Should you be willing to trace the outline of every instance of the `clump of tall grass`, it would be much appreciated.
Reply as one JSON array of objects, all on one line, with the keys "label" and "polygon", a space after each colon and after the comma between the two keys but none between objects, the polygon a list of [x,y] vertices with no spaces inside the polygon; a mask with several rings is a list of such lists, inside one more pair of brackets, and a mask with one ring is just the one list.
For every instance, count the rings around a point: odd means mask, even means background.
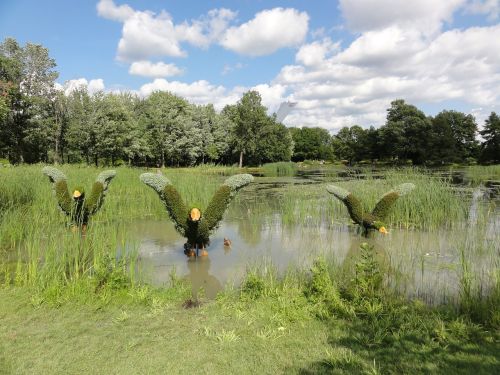
[{"label": "clump of tall grass", "polygon": [[262,171],[265,177],[293,176],[297,173],[297,165],[292,162],[277,162],[275,163],[267,163],[262,166]]},{"label": "clump of tall grass", "polygon": [[[449,182],[417,170],[408,169],[386,171],[383,178],[375,178],[368,174],[363,178],[344,181],[335,181],[335,183],[353,193],[361,202],[365,211],[370,212],[383,194],[400,184],[406,182],[412,182],[417,186],[412,192],[399,199],[392,208],[386,223],[393,227],[431,229],[454,226],[458,224],[462,225],[467,218],[470,205],[470,196],[463,192],[454,190]],[[282,215],[283,224],[288,225],[298,224],[320,226],[326,223],[351,223],[350,217],[343,203],[329,196],[323,184],[307,186],[307,195],[303,186],[293,186],[284,191],[277,199]]]},{"label": "clump of tall grass", "polygon": [[0,216],[8,210],[12,210],[30,203],[33,201],[33,185],[30,176],[29,169],[23,168],[16,169],[16,173],[13,173],[14,168],[2,168],[0,171]]},{"label": "clump of tall grass", "polygon": [[470,166],[465,169],[465,175],[474,185],[478,185],[488,180],[500,180],[500,165],[480,166]]}]

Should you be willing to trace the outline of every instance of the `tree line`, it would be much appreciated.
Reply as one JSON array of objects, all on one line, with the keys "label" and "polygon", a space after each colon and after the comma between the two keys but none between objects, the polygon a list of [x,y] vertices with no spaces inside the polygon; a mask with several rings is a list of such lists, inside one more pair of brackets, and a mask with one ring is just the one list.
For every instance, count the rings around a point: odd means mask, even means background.
[{"label": "tree line", "polygon": [[480,143],[476,138],[478,131],[474,116],[454,111],[444,111],[434,117],[429,117],[414,106],[399,100],[393,101],[388,111],[386,124],[378,128],[344,127],[335,136],[321,128],[289,128],[276,121],[275,115],[269,116],[258,92],[249,90],[235,105],[228,105],[219,113],[210,105],[195,105],[180,97],[168,92],[155,92],[146,98],[129,93],[89,93],[86,87],[80,87],[67,94],[56,88],[55,82],[58,76],[55,63],[44,46],[28,43],[21,47],[15,39],[7,38],[0,45],[0,159],[5,159],[12,163],[77,163],[117,165],[123,163],[136,166],[188,166],[204,163],[259,165],[268,162],[314,160],[344,160],[350,164],[364,160],[395,162],[411,162],[415,164],[446,162],[500,162],[500,120],[495,113],[491,114],[480,133],[484,141]]},{"label": "tree line", "polygon": [[[313,160],[343,160],[350,164],[362,161],[381,162],[421,165],[426,164],[430,165],[456,163],[500,163],[500,117],[493,111],[485,121],[483,130],[479,131],[474,116],[451,110],[445,110],[433,117],[427,116],[419,109],[401,99],[393,101],[387,112],[386,123],[377,128],[372,127],[365,129],[357,125],[342,128],[334,135],[330,135],[324,128],[291,128],[294,144],[293,161]],[[478,134],[483,138],[482,143],[478,139]]]}]

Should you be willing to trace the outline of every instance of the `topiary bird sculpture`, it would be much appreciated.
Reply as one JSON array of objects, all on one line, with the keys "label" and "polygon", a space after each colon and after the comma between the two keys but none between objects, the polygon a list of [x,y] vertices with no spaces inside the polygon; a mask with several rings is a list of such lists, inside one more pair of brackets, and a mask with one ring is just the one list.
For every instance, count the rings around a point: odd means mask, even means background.
[{"label": "topiary bird sculpture", "polygon": [[63,172],[53,167],[46,166],[42,171],[49,179],[53,184],[53,188],[59,208],[70,218],[72,225],[81,229],[82,233],[85,233],[88,222],[91,216],[97,212],[102,206],[110,181],[115,177],[116,173],[114,170],[108,170],[100,173],[93,184],[90,194],[87,197],[83,188],[79,187],[74,188],[71,195],[67,185],[67,178]]},{"label": "topiary bird sculpture", "polygon": [[203,211],[196,207],[188,208],[178,191],[173,186],[168,178],[160,174],[145,173],[140,175],[141,181],[155,190],[164,204],[172,221],[173,221],[178,232],[188,240],[185,246],[185,253],[190,257],[197,256],[196,250],[201,250],[200,255],[204,256],[208,255],[205,247],[209,245],[209,237],[218,227],[229,204],[237,191],[253,181],[253,177],[249,174],[240,174],[227,178],[214,194],[206,209]]},{"label": "topiary bird sculpture", "polygon": [[384,221],[393,205],[398,198],[408,193],[415,188],[415,185],[411,183],[404,183],[399,185],[392,190],[383,195],[374,208],[371,213],[362,211],[364,210],[359,200],[351,193],[345,189],[334,185],[328,185],[326,190],[345,204],[353,221],[364,228],[366,234],[371,229],[375,229],[382,233],[388,234]]}]

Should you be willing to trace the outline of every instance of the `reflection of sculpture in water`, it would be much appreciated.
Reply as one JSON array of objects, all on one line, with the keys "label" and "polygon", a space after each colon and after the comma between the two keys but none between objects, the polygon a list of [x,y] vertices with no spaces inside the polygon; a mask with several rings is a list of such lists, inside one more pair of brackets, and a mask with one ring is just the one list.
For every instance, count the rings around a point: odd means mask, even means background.
[{"label": "reflection of sculpture in water", "polygon": [[220,223],[229,204],[237,191],[250,183],[254,178],[248,174],[239,174],[228,178],[224,182],[214,194],[209,204],[203,212],[197,207],[188,208],[179,193],[173,186],[168,178],[160,174],[145,173],[140,176],[141,181],[155,190],[163,201],[171,219],[174,222],[176,230],[183,236],[187,238],[185,249],[186,254],[191,257],[198,255],[195,250],[201,250],[200,255],[207,256],[208,254],[205,247],[209,245],[209,237],[217,228]]},{"label": "reflection of sculpture in water", "polygon": [[359,200],[350,192],[340,187],[333,185],[328,185],[326,190],[344,203],[353,221],[357,224],[363,227],[366,235],[368,234],[368,230],[373,229],[377,230],[382,233],[387,234],[387,230],[383,221],[387,216],[391,208],[398,198],[408,193],[415,188],[415,185],[411,183],[404,183],[399,185],[392,190],[383,195],[374,208],[371,213],[362,211],[364,210]]},{"label": "reflection of sculpture in water", "polygon": [[218,293],[222,288],[220,281],[214,276],[209,274],[211,260],[207,257],[201,257],[199,258],[190,258],[187,260],[187,264],[189,271],[189,279],[191,283],[193,300],[198,302],[198,293],[202,288],[207,299],[214,299]]}]

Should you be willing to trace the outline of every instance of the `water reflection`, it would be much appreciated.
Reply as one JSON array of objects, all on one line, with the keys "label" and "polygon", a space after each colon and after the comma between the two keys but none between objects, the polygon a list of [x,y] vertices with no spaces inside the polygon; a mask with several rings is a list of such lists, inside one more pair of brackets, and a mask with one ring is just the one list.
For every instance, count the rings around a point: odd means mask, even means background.
[{"label": "water reflection", "polygon": [[192,287],[192,296],[195,301],[199,300],[199,292],[204,293],[205,297],[209,299],[214,299],[218,292],[222,289],[222,285],[218,279],[209,273],[211,262],[208,256],[203,256],[205,257],[191,258],[187,260],[187,267],[189,272],[188,278]]}]

